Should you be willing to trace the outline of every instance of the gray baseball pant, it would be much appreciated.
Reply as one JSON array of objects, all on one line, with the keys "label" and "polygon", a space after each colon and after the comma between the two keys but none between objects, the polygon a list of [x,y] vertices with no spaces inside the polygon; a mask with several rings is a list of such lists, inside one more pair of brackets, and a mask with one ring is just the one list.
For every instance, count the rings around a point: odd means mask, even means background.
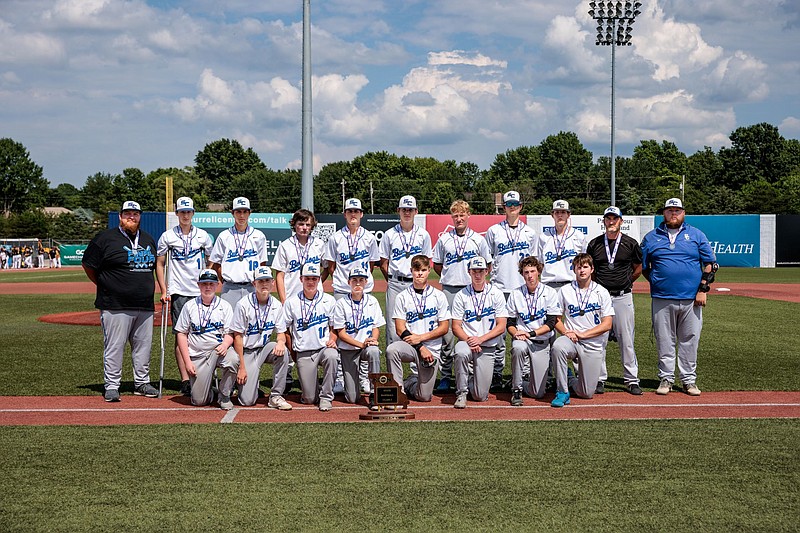
[{"label": "gray baseball pant", "polygon": [[[455,337],[450,327],[447,332],[442,338],[442,347],[440,355],[440,374],[442,379],[453,379],[453,365]],[[451,312],[455,295],[465,287],[463,286],[442,285],[442,290],[445,296]]]},{"label": "gray baseball pant", "polygon": [[[573,343],[567,336],[560,336],[554,343],[551,349],[551,360],[556,373],[557,391],[562,392],[568,392],[572,389],[578,397],[590,399],[594,394],[601,370],[602,361],[605,357],[605,349],[597,350],[587,349],[583,342]],[[578,376],[568,380],[568,360],[577,360],[579,364]]]},{"label": "gray baseball pant", "polygon": [[[276,343],[271,341],[261,348],[243,350],[243,357],[247,374],[247,380],[245,384],[239,387],[238,402],[245,407],[255,405],[257,401],[261,367],[266,363],[273,365],[273,383],[269,396],[283,396],[285,389],[288,369],[289,355],[277,356],[273,353]],[[240,364],[238,354],[231,348],[221,364],[223,368],[223,376],[220,382],[220,389],[231,391],[235,383]]]},{"label": "gray baseball pant", "polygon": [[[359,384],[364,384],[368,383],[369,366],[367,360],[362,360],[359,365]],[[335,381],[344,383],[345,379],[341,360],[337,364],[337,369]],[[334,295],[335,300],[338,300],[347,296],[347,293],[343,293],[335,292]]]},{"label": "gray baseball pant", "polygon": [[345,391],[345,400],[349,403],[356,403],[359,397],[359,391],[360,381],[359,376],[361,363],[366,362],[368,366],[368,373],[380,373],[380,349],[376,346],[368,346],[362,349],[350,350],[340,350],[340,356],[343,372]]},{"label": "gray baseball pant", "polygon": [[[405,341],[396,341],[388,346],[386,350],[386,361],[388,370],[392,373],[394,381],[402,386],[404,391],[409,397],[422,402],[429,402],[432,398],[438,361],[436,359],[431,367],[423,365],[421,359],[414,348]],[[403,362],[416,363],[418,373],[403,381]]]},{"label": "gray baseball pant", "polygon": [[[456,377],[456,394],[468,392],[473,400],[482,402],[487,400],[491,384],[496,346],[482,346],[480,352],[473,352],[466,341],[458,341],[455,346],[454,365]],[[469,366],[472,362],[474,372],[472,376],[469,375]]]},{"label": "gray baseball pant", "polygon": [[123,354],[126,343],[130,343],[135,387],[145,384],[150,383],[149,368],[151,352],[154,316],[153,311],[135,310],[101,310],[100,315],[104,341],[103,361],[105,390],[119,389],[122,375]]},{"label": "gray baseball pant", "polygon": [[385,315],[386,318],[387,346],[400,339],[396,332],[396,329],[394,325],[394,320],[392,317],[397,296],[411,285],[411,282],[405,282],[393,279],[390,279],[387,284],[386,296]]},{"label": "gray baseball pant", "polygon": [[[513,340],[511,349],[512,365],[512,391],[522,390],[526,395],[536,398],[541,398],[545,395],[550,361],[550,347],[549,340],[540,340],[531,339],[527,340]],[[523,381],[522,376],[526,373],[524,367],[526,362],[529,368],[529,381]]]},{"label": "gray baseball pant", "polygon": [[702,327],[702,307],[694,305],[694,300],[673,300],[652,298],[652,319],[655,335],[658,354],[658,379],[674,381],[676,355],[675,351],[677,346],[678,372],[679,378],[684,385],[696,382],[697,351]]},{"label": "gray baseball pant", "polygon": [[[317,403],[318,399],[334,400],[333,387],[336,375],[336,370],[339,354],[336,349],[327,347],[319,350],[302,351],[297,353],[296,364],[302,389],[301,402],[305,404]],[[320,390],[318,378],[318,369],[321,365],[323,369],[323,382]]]},{"label": "gray baseball pant", "polygon": [[[611,298],[615,314],[613,318],[613,331],[618,343],[623,369],[623,380],[625,385],[639,384],[638,371],[638,361],[635,353],[634,344],[635,316],[632,292]],[[599,381],[605,382],[608,377],[605,358],[604,356]]]},{"label": "gray baseball pant", "polygon": [[223,284],[220,297],[231,305],[231,308],[235,309],[236,305],[240,299],[249,294],[253,293],[255,290],[254,286],[250,283],[242,284],[225,281]]},{"label": "gray baseball pant", "polygon": [[[198,357],[192,357],[191,360],[195,367],[196,372],[196,376],[190,376],[191,388],[191,404],[197,406],[205,406],[210,404],[214,400],[214,396],[211,385],[214,380],[214,373],[216,368],[222,363],[222,358],[218,356],[215,350],[211,350]],[[226,389],[221,381],[219,394],[223,397],[230,397],[232,390],[232,382]],[[226,356],[232,352],[233,348],[230,348]]]}]

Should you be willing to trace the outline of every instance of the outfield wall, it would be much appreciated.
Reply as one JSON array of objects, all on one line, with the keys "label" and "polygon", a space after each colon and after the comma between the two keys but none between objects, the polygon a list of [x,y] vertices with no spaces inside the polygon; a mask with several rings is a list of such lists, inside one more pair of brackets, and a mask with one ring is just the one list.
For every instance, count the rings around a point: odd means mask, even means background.
[{"label": "outfield wall", "polygon": [[[800,250],[800,216],[778,226],[776,215],[686,215],[686,222],[701,229],[707,236],[721,266],[746,267],[776,267],[776,249],[792,251]],[[289,222],[292,214],[252,213],[250,220],[251,225],[263,231],[267,238],[268,254],[270,263],[280,242],[291,236]],[[231,213],[207,213],[197,212],[193,220],[196,226],[205,229],[215,238],[220,232],[234,225]],[[625,216],[622,230],[639,241],[662,220],[660,216]],[[165,222],[165,213],[145,212],[142,218],[142,228],[157,239],[164,230],[177,224],[175,213],[169,213]],[[434,244],[442,234],[452,229],[450,215],[417,215],[416,223],[430,232]],[[399,222],[398,215],[375,215],[365,214],[361,224],[374,234],[379,243],[385,231]],[[585,233],[590,239],[603,233],[602,215],[572,215],[571,222],[573,227]],[[317,216],[319,224],[315,233],[324,239],[344,226],[344,220],[341,214]],[[470,228],[482,234],[492,225],[505,219],[502,215],[472,215],[470,219]],[[539,233],[553,230],[551,215],[530,215],[520,217]],[[118,213],[109,213],[109,227],[116,227],[119,221]],[[780,244],[776,240],[777,227],[782,228]],[[800,264],[789,260],[785,264]],[[796,256],[786,255],[800,262]]]}]

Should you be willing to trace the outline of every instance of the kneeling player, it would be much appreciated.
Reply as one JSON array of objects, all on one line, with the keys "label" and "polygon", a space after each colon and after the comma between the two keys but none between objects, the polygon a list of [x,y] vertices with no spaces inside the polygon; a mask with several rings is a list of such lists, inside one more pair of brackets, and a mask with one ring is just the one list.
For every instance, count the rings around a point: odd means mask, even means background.
[{"label": "kneeling player", "polygon": [[[338,345],[343,371],[345,400],[350,403],[355,403],[358,399],[359,365],[361,361],[368,361],[368,373],[380,373],[380,349],[378,348],[380,329],[385,323],[379,302],[373,295],[363,292],[368,280],[368,273],[359,267],[355,267],[350,271],[348,283],[352,292],[337,301],[334,313],[333,327],[338,337]],[[370,407],[374,406],[373,391],[370,391]]]},{"label": "kneeling player", "polygon": [[[508,331],[512,338],[512,393],[511,406],[523,406],[522,393],[538,399],[544,396],[550,363],[550,341],[557,321],[562,313],[557,291],[539,282],[539,277],[544,266],[535,257],[529,256],[519,262],[519,271],[524,280],[525,284],[511,292],[507,303],[509,316]],[[529,381],[523,381],[524,364],[528,362],[531,370]]]},{"label": "kneeling player", "polygon": [[[332,408],[333,390],[338,360],[337,337],[333,329],[333,318],[335,301],[332,296],[318,290],[320,279],[320,267],[312,263],[305,263],[301,270],[302,291],[287,297],[283,310],[283,315],[276,327],[276,333],[289,333],[296,356],[296,364],[302,389],[301,402],[307,404],[319,402],[319,411],[328,411]],[[323,367],[323,378],[321,391],[317,377],[319,366]]]},{"label": "kneeling player", "polygon": [[282,307],[279,301],[270,294],[275,285],[271,269],[266,266],[261,266],[256,269],[253,282],[256,291],[239,300],[235,308],[231,330],[233,337],[233,350],[229,350],[222,364],[224,370],[220,388],[227,390],[232,388],[233,379],[239,384],[238,402],[244,406],[254,406],[258,398],[258,390],[261,366],[266,363],[273,364],[273,382],[267,406],[272,408],[283,410],[292,410],[291,405],[283,398],[286,382],[289,358],[285,333],[276,333],[276,343],[269,340],[281,313]]},{"label": "kneeling player", "polygon": [[[611,298],[607,290],[591,280],[594,269],[592,256],[581,252],[573,260],[573,269],[577,279],[560,289],[559,296],[564,318],[556,323],[556,330],[562,335],[555,341],[551,350],[551,357],[554,371],[556,375],[557,389],[556,398],[550,403],[554,407],[562,407],[570,403],[570,389],[580,398],[592,398],[602,369],[609,332],[612,328],[614,311]],[[568,360],[578,361],[578,377],[568,377]]]},{"label": "kneeling player", "polygon": [[[215,295],[219,281],[217,273],[210,269],[205,269],[199,274],[198,285],[201,294],[184,305],[175,328],[177,335],[177,343],[191,382],[191,401],[193,405],[202,406],[209,405],[213,400],[213,392],[211,388],[215,369],[225,356],[233,341],[230,329],[233,313],[231,305]],[[230,399],[232,380],[227,388],[220,386],[218,404],[223,409],[232,409],[233,405]]]},{"label": "kneeling player", "polygon": [[[496,345],[503,340],[507,319],[507,309],[503,292],[493,285],[486,283],[487,267],[486,259],[480,257],[476,257],[469,261],[468,267],[471,283],[455,295],[452,308],[453,332],[458,341],[455,346],[454,365],[456,372],[457,397],[454,408],[466,408],[467,391],[474,401],[487,401],[492,380]],[[474,375],[469,377],[469,362],[473,363]]]},{"label": "kneeling player", "polygon": [[[412,285],[397,295],[392,315],[396,332],[401,339],[390,344],[386,350],[387,368],[397,383],[401,384],[406,395],[411,399],[424,402],[431,401],[442,344],[441,338],[449,331],[450,315],[446,297],[443,292],[429,285],[427,281],[430,271],[430,258],[424,255],[416,255],[411,260]],[[403,362],[416,363],[418,373],[403,381]]]}]

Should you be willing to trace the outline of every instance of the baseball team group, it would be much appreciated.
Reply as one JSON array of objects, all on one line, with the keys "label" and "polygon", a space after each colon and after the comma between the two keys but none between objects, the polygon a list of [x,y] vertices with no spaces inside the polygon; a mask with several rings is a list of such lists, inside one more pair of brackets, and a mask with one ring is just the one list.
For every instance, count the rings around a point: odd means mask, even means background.
[{"label": "baseball team group", "polygon": [[[707,294],[717,268],[711,244],[701,231],[685,223],[683,202],[675,197],[665,202],[662,222],[640,242],[621,231],[624,216],[615,205],[605,209],[603,234],[591,240],[571,225],[569,202],[557,199],[552,206],[553,227],[538,233],[520,219],[523,205],[518,191],[503,194],[505,218],[481,235],[469,227],[470,205],[461,199],[451,203],[452,230],[442,233],[434,247],[428,231],[416,224],[417,199],[404,195],[398,205],[399,223],[385,232],[380,242],[360,224],[364,213],[360,199],[346,199],[343,213],[345,225],[324,241],[313,234],[317,222],[313,212],[301,208],[290,217],[292,236],[280,243],[269,266],[265,233],[249,225],[250,201],[242,196],[232,202],[233,225],[215,239],[191,223],[195,212],[192,198],[182,197],[176,203],[177,225],[155,239],[140,228],[141,208],[136,201],[126,201],[119,211],[119,226],[100,233],[88,245],[81,264],[97,288],[95,306],[100,310],[103,335],[104,399],[119,402],[124,348],[130,343],[135,394],[156,398],[160,392],[149,381],[156,283],[164,305],[169,305],[175,336],[175,355],[182,382],[181,391],[197,406],[216,404],[224,410],[257,404],[261,372],[263,365],[272,365],[272,384],[266,406],[284,411],[293,408],[284,396],[296,368],[302,402],[329,412],[336,394],[352,404],[365,397],[370,409],[376,409],[369,373],[381,372],[380,334],[386,332],[385,366],[411,401],[430,402],[435,391],[445,393],[455,387],[455,408],[487,400],[490,391],[510,387],[512,406],[523,406],[523,397],[542,398],[553,388],[552,407],[569,405],[571,395],[586,399],[605,392],[607,343],[611,340],[619,344],[625,389],[632,395],[642,395],[634,343],[633,283],[641,274],[649,281],[658,363],[659,395],[669,394],[677,378],[690,397],[702,394],[696,383],[697,352]],[[385,313],[372,293],[376,266],[387,281]],[[511,381],[503,382],[508,335],[510,342]],[[441,290],[428,283],[431,269],[439,276]],[[330,278],[334,294],[324,293],[323,282]]]}]

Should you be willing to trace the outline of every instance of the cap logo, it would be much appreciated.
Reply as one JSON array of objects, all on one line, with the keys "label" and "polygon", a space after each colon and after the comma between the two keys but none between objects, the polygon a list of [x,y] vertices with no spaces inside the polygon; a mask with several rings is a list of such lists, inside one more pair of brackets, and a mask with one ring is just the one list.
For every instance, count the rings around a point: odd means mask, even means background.
[{"label": "cap logo", "polygon": [[183,198],[180,202],[180,205],[183,206],[188,206],[190,205],[188,200],[184,199]]}]

